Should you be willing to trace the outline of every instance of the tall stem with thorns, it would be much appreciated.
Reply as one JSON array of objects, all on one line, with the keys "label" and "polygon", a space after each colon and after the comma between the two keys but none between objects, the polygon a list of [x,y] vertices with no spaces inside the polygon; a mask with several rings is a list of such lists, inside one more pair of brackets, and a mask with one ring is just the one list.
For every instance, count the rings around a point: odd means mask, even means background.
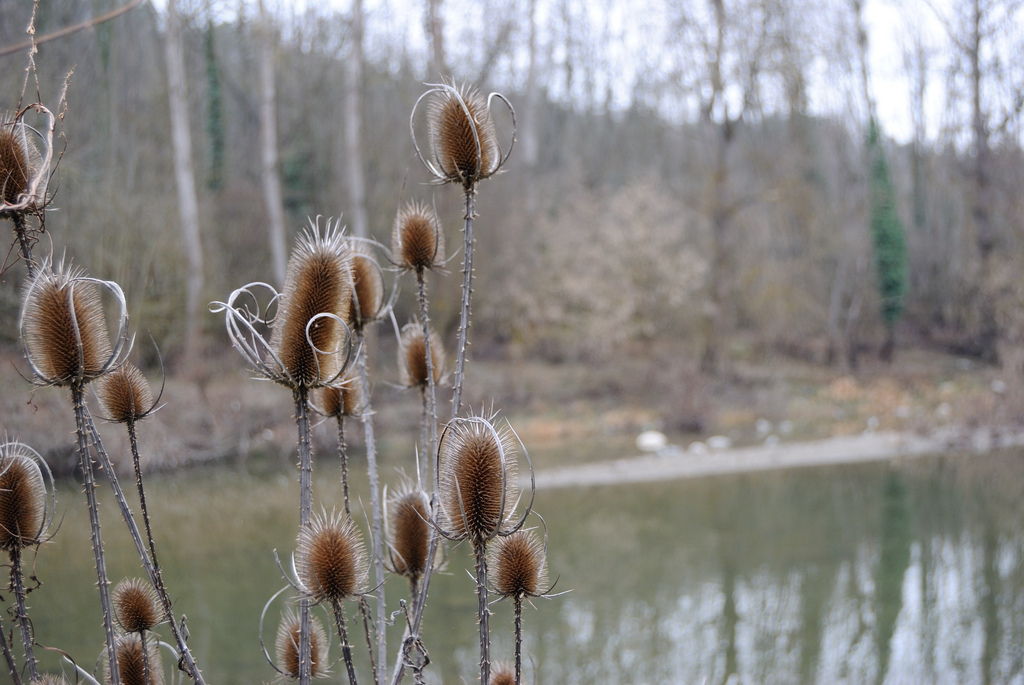
[{"label": "tall stem with thorns", "polygon": [[343,610],[340,602],[334,601],[332,603],[333,614],[338,631],[339,639],[347,672],[350,685],[357,685],[356,675],[352,655],[351,646],[349,642]]},{"label": "tall stem with thorns", "polygon": [[120,677],[117,660],[116,647],[116,639],[111,608],[109,589],[100,525],[93,464],[89,454],[89,429],[82,385],[78,383],[71,387],[72,397],[76,421],[76,431],[79,454],[90,521],[91,535],[103,620],[109,669],[109,677],[111,685],[120,685]]},{"label": "tall stem with thorns", "polygon": [[347,515],[350,514],[350,503],[348,481],[347,460],[347,444],[345,434],[345,428],[344,424],[345,418],[341,411],[336,417],[337,425],[337,439],[338,445],[337,450],[341,472],[341,480],[343,492],[344,510]]},{"label": "tall stem with thorns", "polygon": [[424,424],[427,430],[426,443],[419,460],[419,472],[422,484],[432,482],[432,477],[429,471],[430,465],[433,461],[432,455],[436,452],[437,444],[437,432],[436,425],[437,419],[435,377],[435,373],[433,365],[433,354],[431,348],[425,276],[425,269],[421,267],[416,270],[417,282],[417,295],[420,312],[420,317],[423,333],[427,378]]},{"label": "tall stem with thorns", "polygon": [[480,649],[480,679],[481,685],[489,685],[490,679],[490,659],[489,650],[490,646],[489,623],[490,612],[488,606],[487,565],[486,544],[482,541],[474,541],[473,545],[476,565],[476,576],[478,600],[478,614]]},{"label": "tall stem with thorns", "polygon": [[2,624],[0,624],[0,650],[3,654],[7,664],[8,670],[11,676],[13,685],[22,685],[19,671],[12,652],[11,647],[6,638],[6,633],[3,629]]},{"label": "tall stem with thorns", "polygon": [[470,318],[473,268],[472,264],[474,241],[473,229],[474,217],[474,200],[476,191],[475,184],[467,183],[464,188],[465,205],[464,224],[464,247],[462,295],[456,364],[452,402],[452,418],[457,417],[461,409],[461,398],[465,372],[465,368],[468,344],[468,331],[470,324]]},{"label": "tall stem with thorns", "polygon": [[22,556],[22,549],[19,545],[10,550],[11,570],[11,586],[15,596],[16,608],[16,618],[21,631],[26,661],[28,668],[30,681],[35,681],[38,677],[38,670],[33,648],[34,641],[30,622],[28,618],[26,602],[26,592],[21,564]]},{"label": "tall stem with thorns", "polygon": [[[312,458],[308,409],[308,389],[303,385],[298,385],[293,393],[296,410],[295,418],[298,430],[299,440],[300,502],[300,528],[305,529],[310,523],[312,508]],[[301,685],[309,685],[312,677],[312,671],[310,659],[311,649],[311,608],[309,599],[303,596],[300,600],[299,679]]]},{"label": "tall stem with thorns", "polygon": [[18,239],[20,248],[21,256],[25,263],[27,272],[27,276],[30,280],[35,277],[36,269],[35,264],[32,258],[31,248],[32,240],[28,234],[28,226],[23,213],[15,213],[13,216],[14,229]]}]

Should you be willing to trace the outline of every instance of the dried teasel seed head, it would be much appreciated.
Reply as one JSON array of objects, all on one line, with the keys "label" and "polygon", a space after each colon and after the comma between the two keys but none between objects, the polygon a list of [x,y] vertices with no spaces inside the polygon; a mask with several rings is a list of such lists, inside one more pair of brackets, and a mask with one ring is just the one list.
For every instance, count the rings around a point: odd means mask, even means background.
[{"label": "dried teasel seed head", "polygon": [[309,526],[303,528],[299,533],[296,563],[299,578],[312,599],[317,603],[327,601],[332,603],[355,597],[363,591],[368,573],[368,561],[359,530],[348,516],[334,512],[329,515],[325,512],[312,518]]},{"label": "dried teasel seed head", "polygon": [[432,95],[428,107],[428,119],[430,144],[435,156],[435,162],[446,181],[459,183],[468,187],[480,180],[493,175],[498,169],[501,159],[495,126],[486,100],[476,88],[463,84],[457,88],[449,86],[437,88]]},{"label": "dried teasel seed head", "polygon": [[379,266],[373,258],[361,250],[355,250],[352,256],[352,267],[353,283],[352,300],[350,306],[350,323],[354,328],[361,329],[364,325],[373,321],[379,317],[385,302],[385,286],[383,276]]},{"label": "dried teasel seed head", "polygon": [[359,416],[365,408],[365,401],[360,380],[354,369],[349,369],[342,377],[341,381],[334,386],[325,386],[317,391],[315,400],[321,412],[326,416],[338,418]]},{"label": "dried teasel seed head", "polygon": [[[278,629],[276,644],[277,665],[287,678],[297,679],[299,675],[300,656],[299,652],[300,630],[300,621],[295,612],[288,610],[283,614],[281,623]],[[320,678],[327,675],[328,661],[328,645],[324,629],[320,621],[315,617],[311,617],[311,625],[310,638],[311,643],[310,664],[310,673],[313,678]]]},{"label": "dried teasel seed head", "polygon": [[397,263],[402,269],[417,270],[435,268],[443,264],[445,257],[444,234],[439,220],[432,207],[422,203],[413,201],[402,207],[396,216],[392,234],[392,252]]},{"label": "dried teasel seed head", "polygon": [[[153,639],[144,641],[140,633],[130,633],[117,638],[115,648],[120,680],[123,685],[163,685],[164,681],[163,673],[157,648],[157,640]],[[105,669],[105,681],[110,684],[109,664]],[[148,681],[146,676],[148,670]]]},{"label": "dried teasel seed head", "polygon": [[63,675],[44,674],[32,680],[31,680],[29,685],[68,685],[68,682]]},{"label": "dried teasel seed head", "polygon": [[[351,251],[340,229],[332,229],[330,223],[322,236],[315,225],[300,238],[288,264],[286,281],[273,325],[270,345],[283,366],[283,370],[293,386],[317,387],[336,378],[345,360],[346,331],[343,322],[348,321],[352,292]],[[307,325],[309,325],[309,337],[307,341]]]},{"label": "dried teasel seed head", "polygon": [[388,529],[392,571],[415,582],[426,572],[430,533],[430,507],[428,495],[423,490],[410,489],[396,492],[388,504]]},{"label": "dried teasel seed head", "polygon": [[516,685],[514,669],[509,664],[501,663],[495,663],[492,667],[490,674],[490,681],[491,685]]},{"label": "dried teasel seed head", "polygon": [[505,537],[498,538],[489,549],[489,571],[491,583],[496,593],[504,597],[535,597],[541,595],[547,578],[544,546],[533,530],[519,530]]},{"label": "dried teasel seed head", "polygon": [[439,448],[439,467],[438,471],[440,503],[452,537],[465,538],[478,542],[492,539],[512,514],[516,502],[517,486],[516,441],[508,427],[496,428],[489,420],[482,417],[452,420],[445,429]]},{"label": "dried teasel seed head", "polygon": [[130,362],[126,362],[102,377],[96,383],[95,390],[102,408],[108,419],[117,422],[125,422],[137,420],[144,417],[153,407],[153,397],[148,381],[136,365]]},{"label": "dried teasel seed head", "polygon": [[115,619],[120,627],[127,633],[137,633],[150,630],[164,621],[165,616],[155,592],[150,584],[138,578],[129,578],[121,581],[115,588],[113,592],[113,606]]},{"label": "dried teasel seed head", "polygon": [[92,280],[86,278],[76,269],[64,269],[62,264],[55,270],[49,265],[45,265],[27,287],[22,310],[22,337],[29,360],[42,382],[52,385],[67,386],[79,381],[88,382],[100,376],[107,371],[112,360],[112,349],[97,286]]},{"label": "dried teasel seed head", "polygon": [[[3,205],[18,205],[24,201],[23,195],[31,190],[30,186],[36,177],[41,172],[42,160],[40,153],[28,134],[29,130],[25,124],[0,117],[0,211],[3,211]],[[32,206],[25,209],[32,210]]]},{"label": "dried teasel seed head", "polygon": [[16,442],[7,442],[0,446],[0,548],[9,552],[36,544],[40,541],[46,522],[47,495],[42,472],[31,451],[23,444]]},{"label": "dried teasel seed head", "polygon": [[[424,342],[423,325],[415,321],[403,326],[400,336],[399,355],[399,365],[401,377],[401,382],[405,387],[424,386],[428,385],[428,372],[426,360],[426,346]],[[434,330],[429,330],[430,352],[434,382],[436,384],[440,383],[446,371],[447,358],[440,339]]]}]

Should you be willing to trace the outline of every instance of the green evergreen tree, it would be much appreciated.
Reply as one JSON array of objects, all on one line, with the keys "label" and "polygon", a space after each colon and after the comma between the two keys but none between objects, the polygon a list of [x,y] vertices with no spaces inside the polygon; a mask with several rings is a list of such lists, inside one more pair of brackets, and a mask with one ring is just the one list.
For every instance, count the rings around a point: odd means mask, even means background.
[{"label": "green evergreen tree", "polygon": [[870,168],[870,226],[874,250],[876,272],[881,303],[881,315],[887,332],[886,341],[882,348],[881,356],[884,361],[891,361],[895,346],[894,329],[904,310],[908,279],[908,268],[905,233],[902,223],[896,210],[895,193],[891,180],[889,168],[880,141],[880,134],[876,121],[872,118],[869,123],[867,142],[868,161]]},{"label": "green evergreen tree", "polygon": [[207,107],[206,130],[209,144],[208,151],[209,156],[206,183],[208,189],[215,192],[222,188],[224,172],[225,131],[221,83],[215,49],[215,29],[211,19],[205,33],[205,52],[207,91]]}]

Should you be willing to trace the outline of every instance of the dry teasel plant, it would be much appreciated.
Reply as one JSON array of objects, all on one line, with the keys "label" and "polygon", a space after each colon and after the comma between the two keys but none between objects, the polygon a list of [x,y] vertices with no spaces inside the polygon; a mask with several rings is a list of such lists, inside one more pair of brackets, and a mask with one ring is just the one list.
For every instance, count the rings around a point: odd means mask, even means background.
[{"label": "dry teasel plant", "polygon": [[430,457],[436,450],[436,404],[435,387],[442,382],[447,371],[447,360],[439,335],[428,326],[415,321],[404,325],[398,335],[398,362],[401,385],[408,388],[418,388],[421,396],[421,431],[417,464],[417,477],[428,481],[432,478],[429,473]]},{"label": "dry teasel plant", "polygon": [[[420,582],[427,570],[430,553],[430,537],[431,503],[426,492],[407,483],[386,500],[386,537],[388,541],[389,561],[389,571],[405,578],[410,582],[410,595],[415,596]],[[429,565],[436,566],[438,559],[434,559]]]},{"label": "dry teasel plant", "polygon": [[468,540],[474,549],[477,583],[481,683],[489,683],[490,659],[487,556],[487,545],[493,539],[511,535],[520,529],[532,509],[535,483],[528,453],[521,449],[531,473],[530,500],[520,518],[514,517],[522,494],[517,486],[518,453],[522,445],[507,422],[496,425],[494,414],[454,419],[447,424],[440,439],[435,470],[435,488],[439,496],[439,511],[435,517],[434,524],[438,532],[447,539],[455,541]]},{"label": "dry teasel plant", "polygon": [[[309,647],[304,651],[300,646],[302,631],[300,618],[290,609],[284,612],[278,630],[275,645],[276,649],[277,663],[271,662],[274,667],[285,679],[301,679],[305,673],[307,678],[322,678],[328,675],[329,646],[324,628],[318,619],[312,618],[309,633]],[[308,659],[302,656],[308,654]]]},{"label": "dry teasel plant", "polygon": [[[29,235],[26,217],[33,214],[40,216],[46,201],[46,192],[52,157],[52,142],[55,129],[55,118],[49,110],[37,102],[25,108],[12,116],[0,116],[0,218],[11,218],[22,256],[30,279],[35,275],[35,265],[31,253],[33,239]],[[40,115],[46,123],[42,132],[27,123],[24,118],[30,111]]]},{"label": "dry teasel plant", "polygon": [[[439,84],[430,84],[414,105],[410,118],[410,127],[417,156],[438,183],[456,183],[462,186],[464,194],[464,234],[462,298],[451,416],[457,417],[461,410],[461,396],[468,343],[472,286],[474,236],[473,229],[475,215],[474,202],[477,184],[501,170],[514,147],[516,122],[514,109],[503,95],[494,92],[485,98],[475,88],[465,85],[458,87],[443,81]],[[502,153],[490,107],[496,98],[504,103],[511,115],[513,129],[508,149]],[[416,139],[415,120],[418,107],[426,99],[429,155],[425,157]]]},{"label": "dry teasel plant", "polygon": [[[20,631],[29,678],[37,678],[38,670],[33,648],[34,640],[26,603],[27,593],[22,566],[23,549],[40,545],[52,521],[56,501],[52,476],[45,462],[31,447],[16,441],[5,441],[0,447],[0,549],[7,551],[10,562],[10,590],[16,599],[14,616]],[[18,670],[10,647],[5,637],[0,645],[12,674]]]},{"label": "dry teasel plant", "polygon": [[147,633],[166,620],[166,614],[154,589],[142,579],[130,578],[120,582],[113,591],[113,605],[115,620],[126,635],[118,640],[119,669],[122,681],[126,685],[135,682],[150,685],[158,685],[163,682],[163,674],[156,651],[157,643],[147,640]]},{"label": "dry teasel plant", "polygon": [[350,366],[338,383],[316,389],[310,402],[311,408],[326,417],[335,419],[337,427],[337,451],[340,467],[344,506],[346,514],[350,513],[348,477],[348,455],[345,425],[346,418],[357,418],[362,416],[366,408],[362,386],[356,370]]},{"label": "dry teasel plant", "polygon": [[[117,637],[115,650],[118,676],[122,685],[163,685],[164,681],[163,671],[160,664],[156,643],[144,639],[142,633],[129,633]],[[108,665],[106,671],[106,682],[114,682],[112,673],[113,669]]]}]

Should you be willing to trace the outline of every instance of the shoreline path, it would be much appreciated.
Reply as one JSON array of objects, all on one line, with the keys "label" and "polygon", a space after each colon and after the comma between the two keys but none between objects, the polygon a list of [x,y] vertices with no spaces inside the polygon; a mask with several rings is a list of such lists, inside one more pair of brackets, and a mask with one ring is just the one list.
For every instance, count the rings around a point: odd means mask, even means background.
[{"label": "shoreline path", "polygon": [[991,449],[1024,446],[1024,434],[1016,433],[997,435],[980,431],[972,434],[954,432],[925,436],[907,433],[877,432],[809,441],[696,453],[680,449],[665,450],[660,453],[537,471],[536,484],[538,489],[598,486],[650,482],[779,469],[855,463],[934,455],[957,451],[970,452],[985,452]]}]

